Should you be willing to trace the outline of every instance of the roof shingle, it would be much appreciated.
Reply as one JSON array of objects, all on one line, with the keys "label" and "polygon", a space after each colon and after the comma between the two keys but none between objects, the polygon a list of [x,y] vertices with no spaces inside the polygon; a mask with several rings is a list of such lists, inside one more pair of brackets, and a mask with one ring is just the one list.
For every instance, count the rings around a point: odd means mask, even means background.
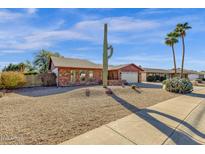
[{"label": "roof shingle", "polygon": [[56,57],[52,56],[51,59],[51,60],[53,63],[55,67],[66,67],[81,68],[87,68],[102,69],[102,65],[96,64],[87,60],[82,59],[72,58]]}]

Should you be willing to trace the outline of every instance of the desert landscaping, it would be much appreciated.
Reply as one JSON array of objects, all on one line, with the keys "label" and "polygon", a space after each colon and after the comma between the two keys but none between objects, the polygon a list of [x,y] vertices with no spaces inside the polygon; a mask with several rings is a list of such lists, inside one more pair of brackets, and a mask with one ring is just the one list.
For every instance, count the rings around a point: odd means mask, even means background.
[{"label": "desert landscaping", "polygon": [[[47,94],[42,92],[45,91],[45,87],[19,89],[7,94],[2,98],[0,100],[0,120],[1,118],[0,134],[4,139],[0,141],[0,144],[58,144],[102,125],[121,118],[141,109],[180,95],[181,94],[170,93],[157,87],[143,86],[135,90],[128,86],[124,87],[118,86],[111,87],[113,94],[109,95],[105,94],[105,89],[100,86],[95,86],[91,87],[76,87],[78,88],[70,87],[59,88],[53,87],[46,87]],[[86,96],[85,93],[86,89],[90,89],[90,96]],[[121,100],[125,100],[129,105],[125,106]]]}]

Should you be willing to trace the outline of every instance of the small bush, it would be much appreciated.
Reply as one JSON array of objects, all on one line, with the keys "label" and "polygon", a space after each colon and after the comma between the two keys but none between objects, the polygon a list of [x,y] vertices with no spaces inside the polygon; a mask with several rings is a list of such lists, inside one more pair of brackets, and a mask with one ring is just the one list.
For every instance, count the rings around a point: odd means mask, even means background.
[{"label": "small bush", "polygon": [[88,98],[90,95],[90,89],[86,89],[85,92],[85,94]]},{"label": "small bush", "polygon": [[166,85],[166,82],[169,80],[163,80],[162,83],[164,85]]},{"label": "small bush", "polygon": [[164,81],[163,82],[164,86],[165,84],[165,89],[170,92],[181,93],[188,93],[192,91],[193,90],[193,86],[191,82],[187,79],[185,78],[179,79],[181,78],[175,78],[171,79],[168,79]]},{"label": "small bush", "polygon": [[155,80],[155,76],[147,76],[147,81],[150,82],[154,82]]},{"label": "small bush", "polygon": [[153,75],[151,76],[147,76],[147,81],[150,82],[161,82],[165,80],[166,80],[166,76]]},{"label": "small bush", "polygon": [[0,87],[2,88],[9,89],[13,89],[21,87],[26,83],[26,81],[23,73],[15,72],[3,72],[2,74],[1,72]]},{"label": "small bush", "polygon": [[138,87],[135,85],[131,85],[131,86],[132,89],[136,89]]},{"label": "small bush", "polygon": [[161,75],[160,80],[162,83],[165,79],[166,81],[166,76],[162,76]]}]

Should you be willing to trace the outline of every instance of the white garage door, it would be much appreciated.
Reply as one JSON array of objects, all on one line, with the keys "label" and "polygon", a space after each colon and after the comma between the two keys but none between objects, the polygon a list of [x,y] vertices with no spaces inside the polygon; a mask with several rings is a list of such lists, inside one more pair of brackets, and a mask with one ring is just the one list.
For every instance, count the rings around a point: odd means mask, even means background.
[{"label": "white garage door", "polygon": [[121,72],[121,79],[124,80],[125,80],[129,83],[133,83],[138,82],[138,73],[136,72]]},{"label": "white garage door", "polygon": [[198,74],[189,74],[188,77],[190,81],[191,79],[191,81],[196,79],[200,77],[199,76]]}]

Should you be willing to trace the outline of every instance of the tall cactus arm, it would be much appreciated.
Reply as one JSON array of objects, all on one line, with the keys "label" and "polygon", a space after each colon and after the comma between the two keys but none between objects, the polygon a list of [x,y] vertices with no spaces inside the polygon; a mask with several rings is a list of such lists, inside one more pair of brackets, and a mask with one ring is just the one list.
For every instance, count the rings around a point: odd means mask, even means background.
[{"label": "tall cactus arm", "polygon": [[110,59],[112,57],[113,53],[113,48],[111,44],[108,48],[109,52],[108,59]]}]

